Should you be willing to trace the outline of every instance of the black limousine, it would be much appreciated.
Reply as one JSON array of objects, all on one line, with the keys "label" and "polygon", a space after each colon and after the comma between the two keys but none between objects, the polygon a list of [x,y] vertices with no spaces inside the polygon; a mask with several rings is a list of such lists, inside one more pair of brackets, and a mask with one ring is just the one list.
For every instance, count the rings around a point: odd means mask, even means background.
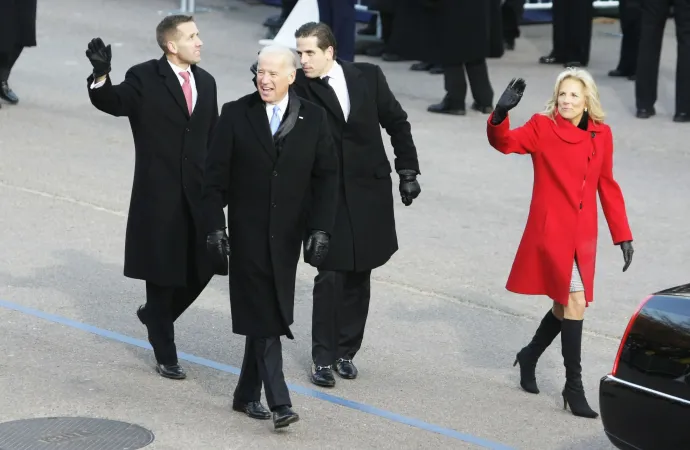
[{"label": "black limousine", "polygon": [[601,378],[599,396],[601,418],[604,429],[610,441],[618,448],[629,450],[673,450],[690,449],[690,283],[658,292],[645,298],[632,316],[622,337],[611,373]]}]

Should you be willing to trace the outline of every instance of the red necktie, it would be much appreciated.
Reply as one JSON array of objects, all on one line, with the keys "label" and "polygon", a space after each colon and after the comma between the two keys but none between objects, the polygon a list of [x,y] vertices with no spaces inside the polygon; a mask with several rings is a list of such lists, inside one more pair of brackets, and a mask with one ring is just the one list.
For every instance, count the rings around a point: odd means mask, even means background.
[{"label": "red necktie", "polygon": [[183,71],[179,73],[184,80],[182,87],[183,92],[185,97],[188,109],[190,117],[192,113],[192,89],[190,81],[190,75],[187,71]]}]

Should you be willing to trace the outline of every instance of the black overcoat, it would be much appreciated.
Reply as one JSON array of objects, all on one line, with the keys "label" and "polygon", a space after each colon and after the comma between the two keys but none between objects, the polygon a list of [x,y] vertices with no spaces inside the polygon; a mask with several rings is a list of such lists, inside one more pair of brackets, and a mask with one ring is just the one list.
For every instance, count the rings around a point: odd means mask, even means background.
[{"label": "black overcoat", "polygon": [[[135,164],[126,235],[124,275],[131,278],[146,280],[162,286],[186,286],[188,264],[195,264],[200,279],[209,279],[212,273],[210,261],[205,251],[205,237],[200,209],[204,166],[209,138],[218,117],[217,89],[214,78],[200,67],[193,65],[192,70],[198,94],[197,102],[190,118],[179,79],[163,56],[160,60],[152,60],[134,66],[128,70],[122,83],[114,86],[108,76],[105,86],[91,90],[93,75],[89,77],[87,87],[92,104],[100,110],[117,117],[127,116],[134,136]],[[188,255],[188,227],[193,225],[196,236],[196,255]],[[195,222],[190,223],[188,210]]]},{"label": "black overcoat", "polygon": [[[338,162],[325,113],[321,107],[298,97],[291,91],[288,108],[276,136],[282,136],[273,143],[265,104],[256,92],[224,105],[209,149],[204,192],[204,206],[208,231],[223,229],[226,223],[223,208],[227,203],[228,211],[227,228],[230,244],[229,275],[233,333],[255,337],[293,336],[289,328],[293,321],[295,280],[305,229],[316,229],[331,233],[335,218],[338,180]],[[306,199],[313,199],[309,216],[305,206]]]},{"label": "black overcoat", "polygon": [[37,0],[0,0],[0,53],[6,53],[12,51],[16,47],[32,47],[37,45],[36,40],[36,24]]},{"label": "black overcoat", "polygon": [[328,114],[329,123],[340,161],[341,170],[338,209],[329,251],[325,261],[319,268],[323,270],[358,271],[370,270],[386,263],[398,248],[393,202],[392,169],[383,144],[381,126],[388,132],[394,149],[396,170],[411,169],[419,172],[419,165],[407,115],[389,88],[385,76],[378,66],[368,63],[351,63],[338,60],[343,69],[350,98],[350,113],[346,123],[336,96],[326,83],[319,79],[308,79],[300,68],[297,73],[295,88],[298,94],[324,107]]}]

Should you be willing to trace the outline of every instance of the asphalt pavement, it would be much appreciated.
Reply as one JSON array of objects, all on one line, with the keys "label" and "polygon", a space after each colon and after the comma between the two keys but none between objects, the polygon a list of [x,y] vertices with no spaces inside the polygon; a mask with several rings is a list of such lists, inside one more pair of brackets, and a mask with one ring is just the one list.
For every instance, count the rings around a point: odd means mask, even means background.
[{"label": "asphalt pavement", "polygon": [[[425,107],[443,98],[443,76],[409,71],[410,62],[389,63],[363,56],[356,59],[380,63],[395,94],[408,113],[420,158],[422,195],[407,208],[396,198],[396,216],[400,250],[387,265],[374,271],[370,314],[364,345],[356,360],[361,373],[356,381],[338,380],[335,389],[318,388],[309,383],[311,290],[315,269],[299,264],[293,341],[284,340],[285,372],[301,422],[275,433],[270,422],[255,421],[231,410],[232,395],[242,359],[244,339],[231,333],[227,278],[217,277],[176,325],[176,342],[189,378],[183,381],[164,380],[153,372],[153,356],[134,311],[144,300],[144,283],[122,276],[125,225],[133,172],[133,146],[128,120],[105,115],[91,106],[85,88],[90,65],[84,54],[88,41],[97,35],[113,45],[113,78],[117,83],[132,64],[161,56],[155,41],[155,25],[180,2],[163,0],[39,1],[38,47],[24,50],[10,81],[21,100],[18,106],[4,104],[0,111],[0,355],[1,422],[38,417],[75,416],[106,418],[139,424],[156,434],[150,449],[454,449],[611,449],[599,420],[577,418],[563,408],[560,393],[565,377],[558,339],[544,354],[537,371],[541,395],[521,391],[514,355],[529,340],[550,303],[547,298],[514,295],[503,288],[523,230],[531,194],[532,166],[528,157],[500,155],[487,144],[485,116],[470,110],[465,118],[429,114]],[[619,338],[636,306],[650,292],[688,282],[690,250],[686,243],[690,125],[670,122],[674,112],[675,36],[671,22],[666,30],[656,116],[646,121],[634,118],[634,82],[606,77],[617,62],[620,41],[618,23],[595,24],[590,70],[596,78],[615,141],[614,172],[625,195],[636,251],[630,269],[624,274],[622,253],[613,244],[601,211],[595,301],[587,311],[583,347],[584,382],[591,405],[598,410],[598,380],[611,369]],[[210,9],[196,15],[204,44],[202,66],[217,78],[220,105],[253,91],[249,70],[265,32],[260,23],[277,9],[227,0],[210,0],[196,4]],[[550,25],[525,26],[515,51],[489,63],[496,101],[512,76],[527,79],[525,96],[510,118],[519,125],[545,105],[560,67],[538,65],[536,59],[550,50]]]}]

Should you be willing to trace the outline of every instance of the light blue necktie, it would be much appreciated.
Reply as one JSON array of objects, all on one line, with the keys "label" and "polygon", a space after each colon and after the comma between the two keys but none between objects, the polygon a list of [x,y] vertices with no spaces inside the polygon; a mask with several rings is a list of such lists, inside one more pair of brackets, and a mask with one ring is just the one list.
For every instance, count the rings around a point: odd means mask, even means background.
[{"label": "light blue necktie", "polygon": [[273,135],[274,135],[279,127],[281,121],[280,118],[279,113],[280,109],[278,105],[275,105],[273,109],[273,113],[272,117],[270,121],[270,127],[272,134]]}]

